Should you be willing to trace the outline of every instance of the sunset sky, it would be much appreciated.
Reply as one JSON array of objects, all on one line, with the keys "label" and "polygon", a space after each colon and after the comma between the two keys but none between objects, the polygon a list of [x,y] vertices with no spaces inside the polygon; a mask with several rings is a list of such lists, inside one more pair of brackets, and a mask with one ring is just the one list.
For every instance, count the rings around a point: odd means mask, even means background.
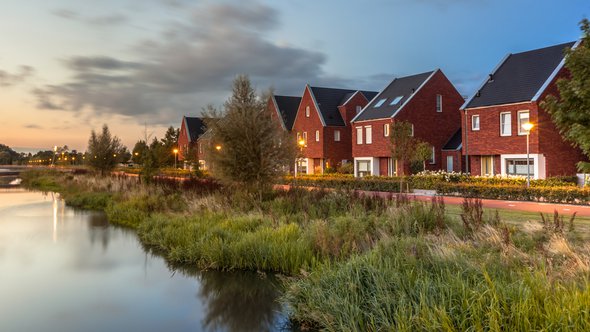
[{"label": "sunset sky", "polygon": [[322,86],[379,90],[394,77],[441,68],[464,95],[469,95],[505,54],[571,41],[581,37],[578,21],[590,15],[590,1],[586,0],[383,0],[345,1],[341,0],[237,1],[135,0],[79,1],[75,0],[2,0],[0,30],[0,143],[19,148],[47,149],[66,144],[75,149],[84,150],[91,129],[99,129],[104,122],[130,147],[147,132],[160,137],[168,125],[179,126],[182,115],[197,115],[206,104],[221,105],[228,96],[232,79],[239,73],[248,74],[260,90],[273,86],[277,94],[300,95],[306,83]]}]

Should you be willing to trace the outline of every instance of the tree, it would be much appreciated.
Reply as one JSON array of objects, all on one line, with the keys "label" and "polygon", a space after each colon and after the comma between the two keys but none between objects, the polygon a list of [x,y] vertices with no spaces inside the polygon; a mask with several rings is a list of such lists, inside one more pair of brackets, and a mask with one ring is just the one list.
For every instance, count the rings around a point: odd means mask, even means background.
[{"label": "tree", "polygon": [[[579,147],[586,156],[590,159],[590,22],[587,18],[580,22],[580,26],[583,33],[582,41],[576,49],[566,51],[565,60],[565,66],[569,72],[569,77],[559,79],[557,85],[560,97],[548,95],[545,100],[541,103],[541,107],[548,111],[563,138],[573,143],[573,145]],[[578,164],[578,170],[585,172],[590,172],[590,163],[580,161]]]},{"label": "tree", "polygon": [[219,119],[207,121],[207,128],[211,130],[212,135],[209,154],[212,162],[211,170],[215,176],[228,183],[237,184],[251,192],[256,192],[261,200],[262,193],[272,185],[277,176],[281,175],[285,166],[290,164],[294,159],[296,149],[294,141],[280,127],[276,126],[269,112],[266,111],[266,98],[258,96],[252,86],[247,76],[239,75],[233,82],[232,96],[224,103],[225,113],[219,114],[213,110],[209,112],[209,119]]},{"label": "tree", "polygon": [[135,145],[132,151],[132,161],[137,164],[143,164],[143,160],[145,156],[145,152],[148,147],[145,141],[143,140],[139,140]]},{"label": "tree", "polygon": [[400,166],[398,169],[400,169],[400,192],[402,191],[403,185],[403,176],[405,175],[406,165],[412,162],[421,162],[423,170],[425,170],[426,166],[425,162],[431,157],[432,152],[432,148],[430,144],[414,137],[413,132],[412,124],[405,121],[396,121],[392,124],[390,138],[392,158],[398,162]]},{"label": "tree", "polygon": [[422,172],[426,170],[426,161],[432,158],[432,147],[429,143],[421,141],[417,141],[413,158],[413,161],[421,163],[422,168]]},{"label": "tree", "polygon": [[105,123],[102,128],[102,132],[98,134],[93,130],[91,131],[91,135],[88,142],[88,164],[96,170],[100,171],[101,175],[104,175],[115,167],[120,158],[120,155],[124,153],[126,149],[121,143],[119,138],[111,135],[108,127]]}]

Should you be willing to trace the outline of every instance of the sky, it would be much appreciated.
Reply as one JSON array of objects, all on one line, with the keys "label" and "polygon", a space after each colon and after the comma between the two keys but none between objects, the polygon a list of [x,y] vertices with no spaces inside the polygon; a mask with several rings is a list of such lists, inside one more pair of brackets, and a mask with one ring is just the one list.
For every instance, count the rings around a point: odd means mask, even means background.
[{"label": "sky", "polygon": [[145,137],[162,137],[167,126],[179,127],[183,115],[197,116],[209,104],[220,107],[230,94],[232,80],[239,74],[247,74],[260,92],[272,88],[279,95],[301,95],[306,84],[340,88],[380,90],[395,77],[415,74],[441,68],[463,96],[470,95],[505,55],[575,40],[581,36],[579,21],[590,16],[590,0],[323,0],[307,1],[230,0],[220,1],[190,0],[113,0],[91,1],[65,0],[0,0],[3,15],[0,27],[0,142],[22,151],[52,148],[56,145],[84,151],[91,130],[99,130],[105,123],[129,148]]}]

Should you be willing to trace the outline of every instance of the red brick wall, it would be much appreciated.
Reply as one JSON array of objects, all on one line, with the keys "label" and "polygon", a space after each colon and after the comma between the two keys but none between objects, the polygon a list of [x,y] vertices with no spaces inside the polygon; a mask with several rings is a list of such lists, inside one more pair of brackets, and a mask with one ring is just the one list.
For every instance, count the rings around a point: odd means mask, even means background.
[{"label": "red brick wall", "polygon": [[[460,127],[460,107],[464,101],[462,97],[442,72],[438,71],[429,81],[395,117],[396,121],[407,121],[414,124],[414,136],[435,146],[435,164],[427,163],[427,169],[434,170],[442,169],[442,155],[441,150],[444,145]],[[352,124],[352,145],[353,157],[387,157],[391,156],[390,147],[390,138],[383,135],[383,124],[392,123],[391,119],[376,120],[356,122]],[[356,145],[356,127],[372,125],[373,144]],[[442,94],[443,108],[442,112],[436,112],[436,94]]]},{"label": "red brick wall", "polygon": [[188,152],[190,141],[189,137],[188,136],[188,132],[186,131],[186,127],[184,123],[184,116],[183,119],[181,123],[178,141],[179,152],[178,155],[178,160],[184,160],[185,158],[185,153]]},{"label": "red brick wall", "polygon": [[[571,143],[564,140],[559,133],[550,116],[547,112],[539,108],[538,126],[539,136],[539,143],[540,149],[546,158],[546,171],[548,177],[566,175],[572,175],[577,173],[576,163],[586,159],[579,148],[574,148]],[[568,76],[567,72],[563,70],[548,87],[539,100],[544,100],[548,94],[559,96],[559,92],[555,83],[557,79]]]},{"label": "red brick wall", "polygon": [[441,169],[446,171],[447,169],[447,157],[452,155],[453,159],[453,169],[451,169],[455,172],[460,172],[464,170],[462,166],[463,164],[463,158],[460,150],[456,151],[442,151],[442,157],[441,161],[442,163],[442,167]]},{"label": "red brick wall", "polygon": [[286,129],[283,126],[283,119],[279,118],[279,111],[276,107],[273,97],[269,97],[269,99],[267,105],[267,110],[269,113],[271,117],[278,127],[284,130]]},{"label": "red brick wall", "polygon": [[[307,145],[302,152],[304,158],[324,158],[324,128],[322,124],[318,110],[315,107],[309,88],[306,87],[299,106],[293,129],[296,138],[296,133],[300,133],[307,132]],[[316,129],[320,131],[320,141],[316,143],[315,136]],[[305,110],[308,105],[310,108],[310,117],[306,117]]]}]

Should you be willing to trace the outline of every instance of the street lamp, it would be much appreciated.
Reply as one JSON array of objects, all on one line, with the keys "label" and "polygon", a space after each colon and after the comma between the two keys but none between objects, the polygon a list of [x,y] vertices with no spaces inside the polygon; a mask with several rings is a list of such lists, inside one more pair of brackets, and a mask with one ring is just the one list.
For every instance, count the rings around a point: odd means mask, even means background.
[{"label": "street lamp", "polygon": [[530,187],[530,161],[529,157],[530,153],[530,133],[531,129],[535,126],[532,123],[528,122],[524,124],[523,123],[522,127],[526,132],[527,155],[527,188]]},{"label": "street lamp", "polygon": [[215,148],[217,151],[220,151],[222,147],[220,146],[222,145],[216,145]]},{"label": "street lamp", "polygon": [[174,148],[173,151],[175,157],[174,160],[174,167],[176,170],[177,166],[177,155],[179,150],[176,148]]}]

